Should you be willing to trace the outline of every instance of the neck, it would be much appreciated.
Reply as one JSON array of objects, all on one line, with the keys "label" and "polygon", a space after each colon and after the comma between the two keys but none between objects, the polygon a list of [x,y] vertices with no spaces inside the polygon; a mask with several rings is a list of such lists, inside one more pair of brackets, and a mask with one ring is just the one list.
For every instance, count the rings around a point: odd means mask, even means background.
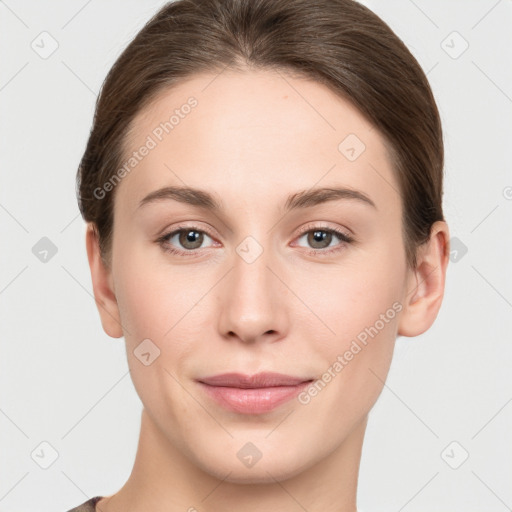
[{"label": "neck", "polygon": [[227,510],[242,510],[246,512],[259,512],[269,510],[279,510],[283,512],[290,512],[302,509],[311,512],[356,512],[356,498],[359,467],[367,417],[345,438],[344,442],[326,457],[286,480],[278,481],[270,476],[267,483],[237,483],[229,481],[229,474],[222,479],[208,473],[196,464],[178,447],[171,444],[148,414],[143,410],[138,448],[132,473],[124,486],[116,494],[102,498],[96,505],[97,512],[141,512],[148,509],[154,512],[223,512]]}]

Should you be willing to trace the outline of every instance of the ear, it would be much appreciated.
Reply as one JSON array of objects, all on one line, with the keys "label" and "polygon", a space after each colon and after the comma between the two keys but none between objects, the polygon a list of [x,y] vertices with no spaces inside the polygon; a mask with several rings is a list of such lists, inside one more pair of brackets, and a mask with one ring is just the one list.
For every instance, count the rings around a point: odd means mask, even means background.
[{"label": "ear", "polygon": [[104,331],[110,336],[114,338],[119,338],[123,336],[123,332],[121,323],[119,310],[114,290],[112,274],[111,270],[106,267],[101,257],[97,232],[93,223],[88,223],[86,234],[86,246],[93,287],[94,296],[101,320]]},{"label": "ear", "polygon": [[398,326],[398,335],[413,337],[421,334],[430,328],[436,318],[442,302],[445,287],[446,271],[449,259],[449,229],[445,221],[438,221],[433,224],[429,241],[422,245],[418,250],[416,269],[409,271],[407,280],[403,307]]}]

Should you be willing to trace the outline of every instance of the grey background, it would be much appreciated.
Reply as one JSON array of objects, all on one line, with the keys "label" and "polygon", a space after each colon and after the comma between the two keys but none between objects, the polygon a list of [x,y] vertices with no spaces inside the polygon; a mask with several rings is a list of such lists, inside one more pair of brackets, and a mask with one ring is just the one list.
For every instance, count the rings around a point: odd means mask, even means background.
[{"label": "grey background", "polygon": [[[113,340],[103,332],[92,294],[84,242],[85,226],[78,212],[74,189],[75,172],[89,133],[96,95],[111,64],[149,17],[165,2],[160,1],[110,0],[37,1],[0,0],[0,225],[2,245],[0,272],[0,448],[0,511],[64,511],[96,494],[107,495],[119,490],[130,474],[137,445],[141,406],[129,376],[123,339]],[[414,0],[368,1],[362,2],[382,17],[406,43],[427,73],[442,115],[446,148],[445,213],[457,252],[449,266],[444,304],[433,328],[417,338],[399,338],[387,383],[370,417],[362,458],[358,496],[360,511],[504,511],[512,508],[512,383],[510,378],[512,310],[512,170],[512,0]],[[59,44],[55,52],[43,59],[38,52],[51,49],[52,39]],[[41,259],[48,244],[47,237],[58,251]]]}]

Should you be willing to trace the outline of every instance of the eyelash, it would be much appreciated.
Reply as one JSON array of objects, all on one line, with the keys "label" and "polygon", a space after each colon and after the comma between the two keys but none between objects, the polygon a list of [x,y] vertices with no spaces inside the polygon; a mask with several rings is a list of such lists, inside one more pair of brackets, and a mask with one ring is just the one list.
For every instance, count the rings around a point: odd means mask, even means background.
[{"label": "eyelash", "polygon": [[[356,240],[345,232],[338,229],[324,226],[315,226],[307,225],[299,234],[296,238],[300,238],[304,235],[313,231],[321,231],[337,235],[341,242],[332,248],[324,249],[306,249],[307,253],[312,256],[316,256],[320,254],[323,256],[342,250],[344,245],[353,243]],[[181,226],[181,225],[171,231],[164,234],[156,240],[156,241],[165,252],[172,254],[188,257],[195,257],[200,249],[188,250],[179,250],[169,245],[168,239],[183,231],[194,231],[205,234],[214,239],[213,235],[208,230],[200,229],[196,226]]]}]

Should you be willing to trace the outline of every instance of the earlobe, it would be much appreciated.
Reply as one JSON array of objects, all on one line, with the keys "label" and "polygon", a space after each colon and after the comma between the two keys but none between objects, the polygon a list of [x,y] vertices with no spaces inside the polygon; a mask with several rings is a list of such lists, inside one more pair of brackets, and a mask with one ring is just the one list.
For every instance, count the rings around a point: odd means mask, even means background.
[{"label": "earlobe", "polygon": [[121,323],[119,310],[113,286],[112,272],[105,265],[101,257],[97,234],[93,223],[87,224],[86,239],[86,246],[93,288],[94,296],[101,320],[104,331],[110,336],[114,338],[119,338],[123,336],[123,332]]},{"label": "earlobe", "polygon": [[430,328],[436,318],[442,303],[444,293],[447,267],[449,259],[449,231],[446,222],[438,221],[432,226],[430,240],[418,249],[417,269],[409,271],[403,303],[404,307],[398,324],[398,335],[413,337],[421,334]]}]

